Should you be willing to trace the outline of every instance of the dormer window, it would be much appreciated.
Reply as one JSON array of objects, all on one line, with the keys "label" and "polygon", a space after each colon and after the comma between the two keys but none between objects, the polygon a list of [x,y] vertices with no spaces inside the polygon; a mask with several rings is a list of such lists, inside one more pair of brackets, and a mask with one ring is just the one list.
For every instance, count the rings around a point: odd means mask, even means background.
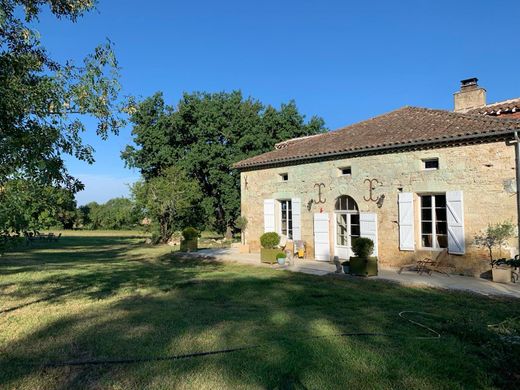
[{"label": "dormer window", "polygon": [[283,173],[279,175],[282,182],[283,181],[288,181],[288,173]]},{"label": "dormer window", "polygon": [[340,174],[342,176],[351,176],[352,172],[351,167],[341,167],[343,168],[339,168]]},{"label": "dormer window", "polygon": [[424,159],[422,160],[423,164],[423,170],[438,170],[439,168],[439,162],[438,158],[430,158],[428,159]]}]

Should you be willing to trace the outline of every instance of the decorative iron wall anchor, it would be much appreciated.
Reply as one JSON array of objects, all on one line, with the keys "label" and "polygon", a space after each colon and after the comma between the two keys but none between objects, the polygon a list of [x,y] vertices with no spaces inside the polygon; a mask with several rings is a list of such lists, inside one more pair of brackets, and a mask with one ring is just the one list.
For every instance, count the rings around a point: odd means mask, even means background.
[{"label": "decorative iron wall anchor", "polygon": [[244,189],[247,190],[248,188],[248,180],[247,176],[244,176]]},{"label": "decorative iron wall anchor", "polygon": [[365,201],[369,201],[376,202],[379,200],[379,197],[374,198],[374,196],[373,192],[375,189],[376,185],[383,184],[376,179],[367,179],[369,178],[365,179],[364,183],[367,183],[368,181],[369,187],[369,194],[368,199],[365,195],[363,198]]},{"label": "decorative iron wall anchor", "polygon": [[314,200],[314,203],[317,204],[325,203],[326,201],[326,199],[322,199],[322,188],[326,187],[324,183],[317,183],[313,186],[316,187],[318,187],[318,200]]}]

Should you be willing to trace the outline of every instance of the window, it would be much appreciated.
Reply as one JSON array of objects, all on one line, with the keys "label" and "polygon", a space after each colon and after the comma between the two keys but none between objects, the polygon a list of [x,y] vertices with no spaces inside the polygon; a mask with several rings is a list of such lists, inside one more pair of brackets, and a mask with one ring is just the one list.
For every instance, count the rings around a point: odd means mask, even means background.
[{"label": "window", "polygon": [[424,248],[447,248],[448,244],[447,233],[447,222],[446,199],[445,193],[441,195],[424,195],[420,197],[421,203],[421,246]]},{"label": "window", "polygon": [[281,174],[280,175],[281,181],[288,181],[288,173],[283,173]]},{"label": "window", "polygon": [[345,176],[350,176],[352,173],[351,167],[342,167],[344,168],[340,168],[339,167],[340,175]]},{"label": "window", "polygon": [[292,239],[293,237],[292,209],[292,200],[280,200],[281,212],[281,234],[287,236],[288,239]]},{"label": "window", "polygon": [[337,228],[336,227],[337,241],[337,245],[344,246],[351,246],[353,239],[360,236],[360,219],[358,206],[354,199],[346,195],[342,195],[336,199],[335,205]]},{"label": "window", "polygon": [[438,158],[433,158],[429,159],[425,159],[421,161],[423,161],[423,169],[426,170],[438,170],[439,168],[439,162]]}]

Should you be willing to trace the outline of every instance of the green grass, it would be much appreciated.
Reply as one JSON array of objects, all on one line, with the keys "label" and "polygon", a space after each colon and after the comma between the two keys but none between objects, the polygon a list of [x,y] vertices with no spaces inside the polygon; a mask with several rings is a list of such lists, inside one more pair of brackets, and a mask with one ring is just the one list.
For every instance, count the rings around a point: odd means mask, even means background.
[{"label": "green grass", "polygon": [[[370,280],[340,280],[330,277],[317,277],[266,268],[181,259],[167,246],[149,247],[134,233],[96,234],[66,236],[57,243],[41,243],[0,258],[0,354],[0,388],[34,389],[57,388],[165,389],[180,388],[276,388],[280,389],[375,388],[513,388],[518,380],[518,345],[502,342],[497,333],[517,335],[519,330],[520,304],[516,301],[428,289],[416,289]],[[76,360],[146,358],[246,346],[262,345],[256,349],[184,360],[115,365],[80,366],[48,368],[45,363]],[[398,313],[403,310],[427,312],[430,316],[414,314],[413,318],[439,331],[443,336],[439,340],[410,338],[427,335],[425,331],[399,318]],[[342,332],[380,332],[404,337],[322,337]],[[507,320],[507,326],[488,327]]]}]

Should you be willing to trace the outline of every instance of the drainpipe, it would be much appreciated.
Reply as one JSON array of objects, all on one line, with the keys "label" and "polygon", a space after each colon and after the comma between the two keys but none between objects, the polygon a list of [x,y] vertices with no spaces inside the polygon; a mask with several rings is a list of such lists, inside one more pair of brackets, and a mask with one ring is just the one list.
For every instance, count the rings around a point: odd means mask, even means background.
[{"label": "drainpipe", "polygon": [[519,255],[520,253],[520,138],[517,131],[514,131],[514,136],[516,141],[515,144],[515,156],[516,156],[515,160],[516,164],[515,163],[516,183],[516,190],[517,212],[517,216],[518,238],[518,243]]}]

